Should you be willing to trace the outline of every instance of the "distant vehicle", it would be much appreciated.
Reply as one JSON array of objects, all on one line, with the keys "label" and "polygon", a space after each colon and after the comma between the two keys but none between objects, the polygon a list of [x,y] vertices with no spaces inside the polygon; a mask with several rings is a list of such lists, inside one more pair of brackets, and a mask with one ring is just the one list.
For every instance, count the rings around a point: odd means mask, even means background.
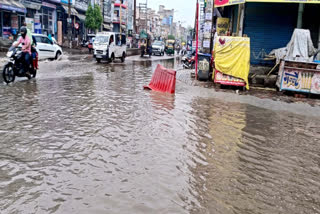
[{"label": "distant vehicle", "polygon": [[175,40],[167,40],[166,43],[166,54],[169,55],[174,55],[175,51],[174,52],[175,48]]},{"label": "distant vehicle", "polygon": [[152,45],[152,51],[153,55],[164,55],[165,51],[165,46],[164,42],[160,41],[155,41]]},{"label": "distant vehicle", "polygon": [[126,57],[126,36],[127,35],[114,32],[101,32],[96,35],[94,43],[93,42],[94,56],[96,59],[97,63],[101,62],[102,59],[106,59],[108,62],[112,62],[117,58],[121,60],[121,62],[124,62]]},{"label": "distant vehicle", "polygon": [[34,36],[37,43],[36,49],[38,53],[39,57],[39,59],[58,59],[60,55],[64,54],[60,46],[54,42],[51,41],[48,37],[48,36],[40,34],[32,34],[32,36]]},{"label": "distant vehicle", "polygon": [[87,37],[87,41],[86,45],[88,48],[90,54],[93,50],[93,44],[95,40],[96,35],[94,34],[88,34]]}]

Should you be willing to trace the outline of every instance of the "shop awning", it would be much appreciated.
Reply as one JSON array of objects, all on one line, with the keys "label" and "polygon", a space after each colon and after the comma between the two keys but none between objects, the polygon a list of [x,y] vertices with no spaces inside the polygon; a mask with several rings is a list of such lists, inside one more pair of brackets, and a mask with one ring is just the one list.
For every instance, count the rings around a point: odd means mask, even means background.
[{"label": "shop awning", "polygon": [[24,5],[21,3],[17,1],[11,0],[0,0],[0,9],[14,11],[24,13],[26,13],[26,9]]},{"label": "shop awning", "polygon": [[[71,8],[71,15],[79,16],[78,15],[78,14],[77,10],[72,7]],[[61,6],[64,8],[64,9],[67,14],[68,12],[68,6],[64,5]]]},{"label": "shop awning", "polygon": [[215,7],[220,7],[232,5],[240,4],[248,2],[253,2],[270,3],[306,3],[320,4],[320,1],[318,0],[214,0],[215,2]]},{"label": "shop awning", "polygon": [[40,10],[42,5],[40,4],[39,4],[32,2],[32,3],[28,1],[25,0],[21,3],[27,8],[28,8],[36,10]]},{"label": "shop awning", "polygon": [[103,28],[108,30],[112,30],[112,27],[108,24],[103,24]]},{"label": "shop awning", "polygon": [[78,13],[76,16],[82,21],[85,21],[86,16]]}]

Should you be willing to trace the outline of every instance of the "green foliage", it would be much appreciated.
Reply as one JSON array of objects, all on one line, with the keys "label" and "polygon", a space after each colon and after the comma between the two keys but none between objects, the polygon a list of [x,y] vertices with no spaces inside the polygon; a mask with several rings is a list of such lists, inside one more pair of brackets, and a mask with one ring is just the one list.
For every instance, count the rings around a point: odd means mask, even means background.
[{"label": "green foliage", "polygon": [[86,16],[85,23],[86,28],[93,30],[95,30],[99,29],[103,21],[103,19],[99,5],[95,4],[93,8],[90,3],[86,12]]},{"label": "green foliage", "polygon": [[168,35],[168,40],[175,40],[175,36],[173,35]]}]

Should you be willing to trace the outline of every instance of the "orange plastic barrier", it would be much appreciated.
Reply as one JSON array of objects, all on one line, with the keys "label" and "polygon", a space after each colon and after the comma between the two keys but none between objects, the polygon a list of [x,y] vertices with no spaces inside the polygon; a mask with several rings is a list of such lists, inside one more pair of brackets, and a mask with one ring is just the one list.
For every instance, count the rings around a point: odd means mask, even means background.
[{"label": "orange plastic barrier", "polygon": [[157,91],[171,93],[175,93],[176,77],[176,71],[164,68],[164,67],[159,64],[158,64],[156,69],[152,77],[151,81],[148,86],[144,86],[144,89],[148,89]]}]

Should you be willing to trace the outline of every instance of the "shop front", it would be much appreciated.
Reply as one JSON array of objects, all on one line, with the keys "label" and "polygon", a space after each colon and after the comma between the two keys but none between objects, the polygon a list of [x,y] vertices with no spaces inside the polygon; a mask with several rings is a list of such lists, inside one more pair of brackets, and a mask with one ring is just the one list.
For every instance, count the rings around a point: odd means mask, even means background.
[{"label": "shop front", "polygon": [[0,36],[4,38],[8,38],[12,39],[16,37],[20,28],[25,20],[26,9],[23,4],[19,2],[11,0],[0,0]]}]

